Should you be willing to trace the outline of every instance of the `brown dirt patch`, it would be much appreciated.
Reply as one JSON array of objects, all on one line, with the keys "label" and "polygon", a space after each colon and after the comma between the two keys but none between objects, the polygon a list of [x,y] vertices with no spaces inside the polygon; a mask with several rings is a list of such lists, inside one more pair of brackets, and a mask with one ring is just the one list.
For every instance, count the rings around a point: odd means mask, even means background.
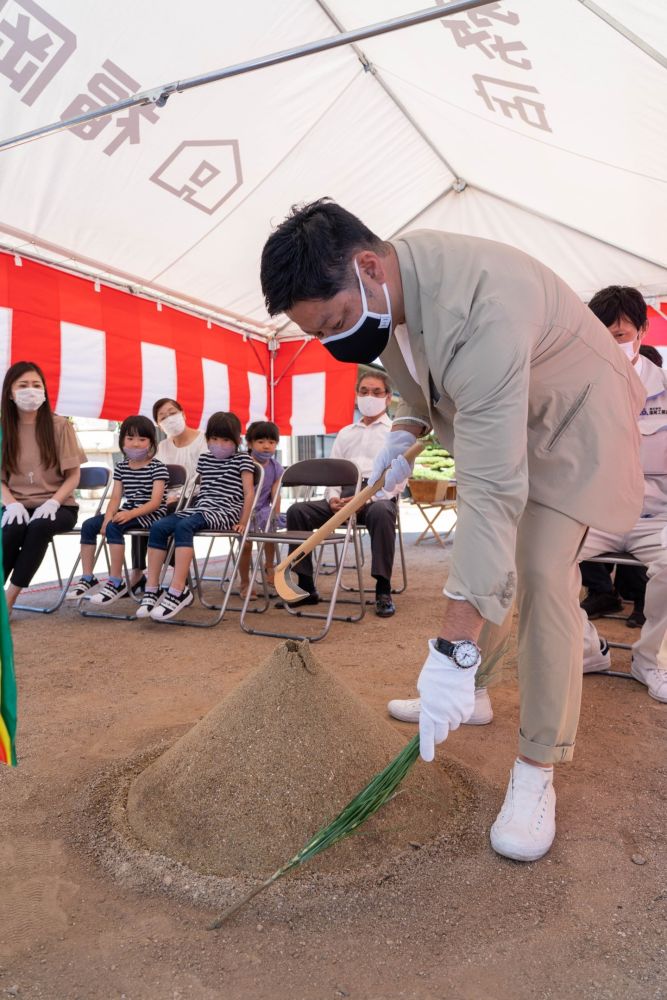
[{"label": "brown dirt patch", "polygon": [[[439,751],[453,790],[464,788],[458,822],[441,836],[336,882],[328,872],[304,872],[259,896],[222,931],[209,934],[204,927],[230,897],[219,885],[197,899],[186,869],[151,868],[155,855],[137,842],[130,848],[146,862],[143,874],[136,857],[122,873],[125,847],[95,809],[128,777],[128,762],[143,761],[148,750],[169,748],[272,654],[275,640],[241,634],[234,616],[209,633],[134,622],[85,621],[69,608],[53,617],[18,615],[14,626],[20,696],[20,768],[0,771],[0,920],[0,994],[41,1000],[334,1000],[348,996],[356,1000],[571,1000],[664,1000],[667,996],[666,706],[657,703],[634,681],[586,676],[576,760],[557,770],[558,836],[550,855],[538,864],[521,865],[496,857],[488,846],[488,827],[501,803],[516,745],[518,706],[516,683],[511,675],[492,691],[495,720],[487,727],[461,727]],[[335,625],[329,638],[315,648],[316,657],[382,719],[388,698],[410,695],[438,612],[447,554],[408,542],[410,589],[398,597],[396,618]],[[606,622],[601,630],[611,638],[634,639],[621,623]],[[614,665],[627,670],[629,653],[617,651]],[[404,741],[414,728],[398,723],[393,728]]]}]

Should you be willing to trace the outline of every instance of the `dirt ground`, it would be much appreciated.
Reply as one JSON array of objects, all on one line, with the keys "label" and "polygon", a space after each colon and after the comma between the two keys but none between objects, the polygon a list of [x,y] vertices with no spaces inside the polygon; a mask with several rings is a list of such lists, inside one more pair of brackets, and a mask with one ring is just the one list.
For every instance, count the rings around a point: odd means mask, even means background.
[{"label": "dirt ground", "polygon": [[[385,864],[332,879],[304,871],[260,895],[217,933],[205,927],[230,898],[230,887],[213,884],[200,893],[197,880],[155,865],[144,850],[123,857],[103,810],[112,792],[122,797],[122,779],[141,758],[175,741],[269,656],[277,640],[244,634],[233,614],[210,632],[148,623],[84,620],[71,608],[49,617],[17,613],[13,625],[20,699],[19,768],[0,770],[0,996],[60,1000],[336,1000],[347,996],[356,1000],[526,1000],[667,998],[667,838],[665,830],[667,710],[633,680],[586,676],[576,760],[557,771],[558,835],[551,853],[539,863],[524,865],[495,856],[488,843],[488,829],[502,801],[516,742],[519,698],[513,670],[492,691],[495,719],[488,727],[461,727],[440,749],[440,762],[459,789],[458,812],[438,839],[412,843]],[[398,614],[385,622],[370,614],[363,624],[338,623],[313,652],[361,699],[383,716],[388,698],[411,695],[438,604],[448,554],[431,543],[416,547],[407,535],[409,590],[396,598]],[[630,641],[637,636],[621,623],[604,622],[607,637]],[[629,653],[616,651],[614,667],[628,669]],[[394,723],[407,740],[415,727]],[[283,622],[285,612],[270,612],[273,623]]]}]

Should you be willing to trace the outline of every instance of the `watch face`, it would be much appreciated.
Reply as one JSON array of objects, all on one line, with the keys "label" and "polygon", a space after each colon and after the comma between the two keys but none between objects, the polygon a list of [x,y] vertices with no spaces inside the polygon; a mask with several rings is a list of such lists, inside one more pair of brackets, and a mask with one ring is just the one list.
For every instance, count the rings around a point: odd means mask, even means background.
[{"label": "watch face", "polygon": [[479,651],[477,646],[472,642],[467,640],[463,640],[455,643],[454,658],[456,663],[461,667],[468,668],[476,665],[479,659]]}]

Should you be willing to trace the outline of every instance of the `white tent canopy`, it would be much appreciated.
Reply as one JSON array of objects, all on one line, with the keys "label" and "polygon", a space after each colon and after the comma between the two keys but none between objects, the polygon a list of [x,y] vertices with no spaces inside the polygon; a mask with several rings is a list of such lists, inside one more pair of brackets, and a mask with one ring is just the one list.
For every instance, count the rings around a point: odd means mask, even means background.
[{"label": "white tent canopy", "polygon": [[[259,283],[259,258],[266,236],[294,203],[329,195],[358,215],[383,238],[417,227],[436,227],[508,242],[540,258],[585,297],[606,283],[636,284],[652,301],[667,296],[667,124],[665,112],[667,8],[662,0],[505,0],[433,21],[172,95],[164,106],[134,108],[0,152],[0,245],[39,259],[127,283],[138,290],[181,301],[261,335],[295,333],[266,315]],[[422,9],[426,0],[258,0],[241,6],[204,0],[188,5],[131,0],[103,5],[67,0],[8,0],[0,12],[0,71],[2,139],[90,111],[151,88]]]}]

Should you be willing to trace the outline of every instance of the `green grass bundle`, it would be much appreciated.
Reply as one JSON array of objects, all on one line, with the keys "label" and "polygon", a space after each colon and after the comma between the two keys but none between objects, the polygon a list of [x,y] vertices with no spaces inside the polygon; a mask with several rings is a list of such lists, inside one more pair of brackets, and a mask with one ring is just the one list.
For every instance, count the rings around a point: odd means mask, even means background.
[{"label": "green grass bundle", "polygon": [[419,734],[416,734],[384,770],[374,777],[357,796],[349,802],[333,821],[318,831],[302,849],[267,879],[230,907],[208,927],[209,931],[217,929],[230,917],[255,896],[293,869],[350,835],[394,796],[396,790],[419,756]]},{"label": "green grass bundle", "polygon": [[[420,740],[418,732],[388,765],[378,774],[349,802],[332,822],[320,829],[302,849],[272,875],[227,909],[207,928],[214,931],[254,897],[292,870],[350,835],[397,793],[397,789],[419,756]],[[478,668],[475,680],[476,689],[486,686],[496,666],[497,658],[489,659]]]}]

